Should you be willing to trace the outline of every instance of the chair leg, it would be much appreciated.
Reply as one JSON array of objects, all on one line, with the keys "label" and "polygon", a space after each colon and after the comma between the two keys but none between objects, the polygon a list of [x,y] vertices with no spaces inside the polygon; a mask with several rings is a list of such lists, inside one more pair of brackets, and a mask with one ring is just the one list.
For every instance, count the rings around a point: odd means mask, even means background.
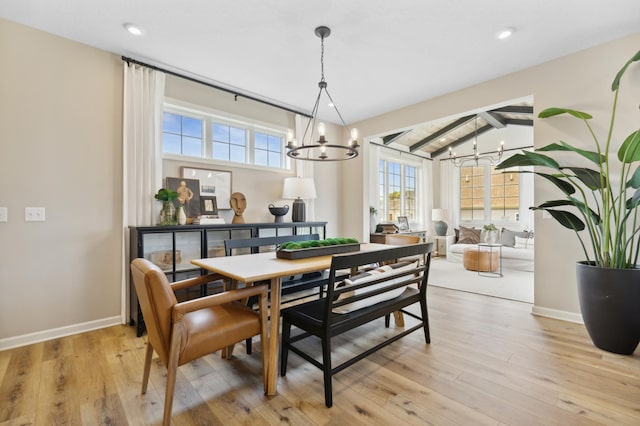
[{"label": "chair leg", "polygon": [[394,313],[393,311],[394,320],[396,324],[397,327],[403,327],[405,326],[404,321],[404,317],[402,312],[400,311],[395,311]]},{"label": "chair leg", "polygon": [[332,407],[332,373],[331,350],[330,337],[324,335],[322,338],[323,367],[324,384],[325,394],[325,404],[328,408]]},{"label": "chair leg", "polygon": [[281,345],[280,364],[280,376],[284,377],[286,374],[288,358],[288,352],[289,350],[288,346],[290,339],[291,324],[283,318],[282,327]]},{"label": "chair leg", "polygon": [[421,300],[420,304],[421,308],[421,312],[424,324],[423,328],[424,328],[425,341],[428,345],[430,342],[430,331],[429,326],[428,311],[426,301],[422,300]]},{"label": "chair leg", "polygon": [[390,316],[391,315],[387,314],[385,316],[385,328],[389,328],[390,324]]},{"label": "chair leg", "polygon": [[163,421],[163,426],[169,426],[171,422],[172,410],[179,358],[180,340],[181,339],[180,332],[180,324],[174,324],[172,332],[171,344],[167,369],[167,380],[166,384],[165,397]]},{"label": "chair leg", "polygon": [[146,393],[148,382],[153,352],[153,348],[149,341],[147,343],[147,347],[145,356],[145,360],[143,373],[142,388],[141,393],[144,394]]}]

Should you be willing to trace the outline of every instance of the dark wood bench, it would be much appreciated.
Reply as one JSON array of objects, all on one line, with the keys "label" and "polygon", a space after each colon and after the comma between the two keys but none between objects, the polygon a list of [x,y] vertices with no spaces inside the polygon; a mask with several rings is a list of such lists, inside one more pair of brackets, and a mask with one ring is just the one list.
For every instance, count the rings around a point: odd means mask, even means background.
[{"label": "dark wood bench", "polygon": [[[280,371],[281,377],[286,375],[289,350],[292,351],[323,371],[326,407],[332,407],[332,376],[369,355],[395,341],[419,329],[423,329],[426,343],[430,343],[426,293],[429,267],[431,258],[432,243],[421,243],[375,251],[333,256],[325,297],[286,308],[281,311],[283,323],[282,328],[281,358]],[[331,338],[380,318],[385,318],[385,327],[389,325],[389,315],[396,311],[400,311],[404,314],[418,320],[417,324],[398,333],[378,344],[333,367],[331,353]],[[425,255],[424,265],[417,261],[402,261],[362,273],[344,280],[336,276],[337,272],[345,269],[354,270],[370,264],[382,264],[388,261]],[[322,345],[322,361],[316,360],[314,355],[307,352],[295,343],[312,336],[320,338]],[[415,304],[420,306],[420,316],[410,312],[405,308]],[[292,337],[291,331],[292,325],[303,331]]]}]

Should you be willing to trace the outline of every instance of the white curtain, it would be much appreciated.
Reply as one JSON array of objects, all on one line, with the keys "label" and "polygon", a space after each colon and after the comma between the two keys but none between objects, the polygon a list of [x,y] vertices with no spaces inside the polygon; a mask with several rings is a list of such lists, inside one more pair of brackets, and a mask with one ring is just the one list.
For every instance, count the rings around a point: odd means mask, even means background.
[{"label": "white curtain", "polygon": [[[314,178],[314,174],[313,161],[295,161],[295,164],[297,177]],[[295,114],[295,134],[300,138],[297,143],[301,144],[305,128],[309,119],[298,114]],[[315,221],[315,204],[314,200],[305,200],[306,210],[306,221]]]},{"label": "white curtain", "polygon": [[121,298],[122,302],[122,323],[128,322],[129,294],[129,226],[153,226],[159,221],[159,206],[154,200],[154,195],[162,186],[162,134],[162,112],[164,96],[165,74],[143,67],[123,62],[124,70],[123,115],[123,182],[122,193],[123,209],[122,213],[123,223],[123,253]]},{"label": "white curtain", "polygon": [[447,210],[449,216],[445,222],[449,224],[448,234],[453,235],[453,228],[458,228],[460,220],[459,213],[460,209],[459,178],[459,169],[454,165],[452,161],[444,160],[439,162],[440,176],[440,208]]}]

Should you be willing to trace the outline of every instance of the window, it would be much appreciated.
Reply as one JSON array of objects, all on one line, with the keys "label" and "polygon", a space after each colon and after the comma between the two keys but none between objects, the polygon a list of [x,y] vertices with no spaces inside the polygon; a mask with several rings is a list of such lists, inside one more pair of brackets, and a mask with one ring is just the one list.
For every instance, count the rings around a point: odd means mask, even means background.
[{"label": "window", "polygon": [[163,154],[206,158],[223,161],[256,165],[269,168],[286,169],[290,168],[290,163],[287,159],[284,150],[286,129],[274,129],[262,124],[214,115],[210,113],[189,108],[166,104],[163,116]]},{"label": "window", "polygon": [[254,163],[258,165],[281,168],[282,155],[283,138],[280,136],[257,132],[255,134]]},{"label": "window", "polygon": [[495,221],[510,220],[515,221],[519,220],[520,194],[519,173],[512,173],[495,170],[493,166],[488,165],[460,168],[460,220],[465,221]]},{"label": "window", "polygon": [[201,156],[202,150],[202,120],[167,112],[163,112],[163,152],[172,154],[194,156]]},{"label": "window", "polygon": [[379,204],[381,212],[381,217],[383,220],[396,221],[399,216],[407,216],[409,221],[416,221],[416,207],[417,203],[416,194],[417,189],[416,185],[417,179],[416,180],[417,167],[387,160],[380,160],[378,173],[379,191]]}]

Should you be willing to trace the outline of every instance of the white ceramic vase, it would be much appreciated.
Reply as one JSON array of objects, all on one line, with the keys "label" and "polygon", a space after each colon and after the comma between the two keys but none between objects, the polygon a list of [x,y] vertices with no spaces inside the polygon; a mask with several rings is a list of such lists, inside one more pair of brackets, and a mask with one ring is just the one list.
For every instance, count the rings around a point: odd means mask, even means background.
[{"label": "white ceramic vase", "polygon": [[187,218],[186,214],[184,210],[184,206],[179,206],[178,209],[177,216],[177,220],[179,225],[185,225],[186,223]]}]

